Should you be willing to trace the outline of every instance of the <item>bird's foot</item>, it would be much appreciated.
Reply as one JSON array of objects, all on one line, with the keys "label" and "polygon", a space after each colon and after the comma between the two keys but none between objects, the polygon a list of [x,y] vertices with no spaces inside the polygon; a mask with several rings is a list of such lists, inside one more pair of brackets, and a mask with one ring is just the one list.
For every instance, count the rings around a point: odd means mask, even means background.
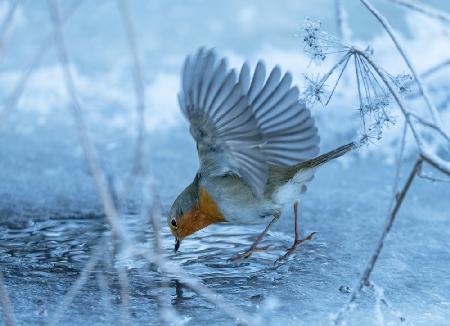
[{"label": "bird's foot", "polygon": [[291,247],[287,249],[286,253],[275,260],[274,264],[276,265],[286,260],[296,251],[297,247],[297,246],[306,241],[312,240],[314,236],[317,232],[312,232],[306,237],[302,239],[296,239]]},{"label": "bird's foot", "polygon": [[254,252],[260,252],[265,251],[272,245],[269,245],[261,247],[257,247],[256,245],[252,245],[245,251],[241,253],[238,253],[234,254],[230,259],[229,257],[229,261],[235,261],[249,258]]}]

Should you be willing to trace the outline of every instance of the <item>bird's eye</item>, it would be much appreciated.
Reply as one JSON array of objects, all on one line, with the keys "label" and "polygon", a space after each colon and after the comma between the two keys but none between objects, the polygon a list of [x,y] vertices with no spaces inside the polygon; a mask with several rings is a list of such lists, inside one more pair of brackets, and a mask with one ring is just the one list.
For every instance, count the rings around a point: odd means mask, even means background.
[{"label": "bird's eye", "polygon": [[176,228],[177,227],[177,223],[175,219],[172,219],[171,222],[172,226]]}]

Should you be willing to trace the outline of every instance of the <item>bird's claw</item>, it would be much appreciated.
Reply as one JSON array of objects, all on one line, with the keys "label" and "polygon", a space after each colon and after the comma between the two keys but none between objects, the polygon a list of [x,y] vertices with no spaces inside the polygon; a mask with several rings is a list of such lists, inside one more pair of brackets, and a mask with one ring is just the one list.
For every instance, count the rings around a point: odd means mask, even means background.
[{"label": "bird's claw", "polygon": [[229,257],[229,261],[235,261],[249,258],[253,253],[254,252],[260,252],[265,251],[271,247],[270,243],[269,245],[263,246],[264,247],[251,246],[250,248],[243,252],[234,254],[230,259]]},{"label": "bird's claw", "polygon": [[312,240],[314,236],[317,232],[312,232],[306,237],[302,239],[300,239],[294,240],[294,241],[293,245],[289,248],[287,249],[286,253],[275,260],[274,265],[276,265],[284,261],[291,255],[296,251],[298,245],[306,241]]}]

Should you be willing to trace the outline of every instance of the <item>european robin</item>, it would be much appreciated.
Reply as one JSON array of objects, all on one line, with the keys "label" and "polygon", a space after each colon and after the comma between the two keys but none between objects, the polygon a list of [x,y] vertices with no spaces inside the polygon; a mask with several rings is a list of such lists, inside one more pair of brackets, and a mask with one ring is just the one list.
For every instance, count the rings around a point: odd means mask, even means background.
[{"label": "european robin", "polygon": [[[326,162],[342,155],[355,147],[353,143],[347,144],[332,151],[318,156],[320,139],[314,120],[300,95],[298,88],[292,85],[292,75],[288,72],[283,74],[278,66],[274,67],[267,78],[265,64],[259,60],[253,73],[245,62],[239,72],[228,68],[226,58],[219,58],[214,50],[201,48],[195,53],[187,57],[182,70],[181,90],[178,95],[179,104],[184,115],[190,123],[190,132],[196,142],[200,166],[194,180],[178,196],[171,207],[167,221],[171,231],[175,237],[175,252],[179,249],[182,239],[213,223],[226,222],[242,224],[269,223],[248,250],[231,258],[248,258],[257,248],[258,244],[274,222],[279,218],[282,207],[305,190],[305,184],[312,179],[316,168]],[[292,247],[288,249],[287,255],[293,251],[300,242],[311,238],[312,234],[304,239],[299,239],[297,221],[298,217],[297,210],[298,204],[294,200],[295,239]]]}]

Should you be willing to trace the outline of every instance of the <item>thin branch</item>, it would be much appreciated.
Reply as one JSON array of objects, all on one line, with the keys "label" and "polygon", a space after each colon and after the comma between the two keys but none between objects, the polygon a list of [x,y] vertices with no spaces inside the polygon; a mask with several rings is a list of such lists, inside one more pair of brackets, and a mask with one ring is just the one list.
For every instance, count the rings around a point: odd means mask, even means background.
[{"label": "thin branch", "polygon": [[350,30],[347,24],[346,17],[346,13],[342,3],[342,0],[335,0],[335,12],[336,24],[339,38],[343,40],[345,42],[349,41],[350,38],[349,31]]},{"label": "thin branch", "polygon": [[96,151],[92,141],[87,131],[87,127],[85,122],[81,105],[77,93],[70,68],[68,55],[62,32],[62,28],[58,5],[56,0],[48,0],[49,11],[53,27],[58,56],[64,76],[65,85],[72,101],[71,109],[76,125],[80,142],[93,179],[96,190],[104,209],[108,221],[114,234],[123,242],[126,238],[114,202],[111,190],[105,174],[100,165]]},{"label": "thin branch", "polygon": [[325,106],[327,106],[336,89],[337,85],[338,85],[341,78],[351,57],[352,56],[348,55],[347,59],[343,65],[343,66],[339,75],[337,79],[334,84],[333,88],[329,96],[327,102],[326,100]]},{"label": "thin branch", "polygon": [[21,1],[22,0],[15,0],[10,4],[8,12],[6,15],[4,20],[1,25],[0,30],[0,50],[1,52],[4,48],[4,40],[9,29],[13,21],[14,15],[18,6]]},{"label": "thin branch", "polygon": [[416,1],[408,0],[388,0],[394,3],[410,10],[415,11],[446,23],[450,23],[450,14],[449,14],[445,12],[417,2]]},{"label": "thin branch", "polygon": [[[38,68],[42,61],[45,56],[52,47],[54,41],[54,37],[52,33],[42,44],[42,46],[38,49],[33,57],[33,59],[25,72],[21,77],[15,86],[12,91],[6,98],[3,102],[2,106],[2,110],[0,112],[0,124],[6,121],[6,119],[11,112],[15,109],[20,98],[25,88],[28,81],[32,75],[34,71]],[[66,23],[79,7],[83,0],[76,1],[74,4],[61,19],[61,23],[62,25]]]},{"label": "thin branch", "polygon": [[369,279],[384,245],[385,240],[391,229],[396,218],[397,214],[410,187],[415,177],[420,171],[422,164],[422,158],[419,158],[414,165],[405,184],[400,192],[396,195],[395,204],[387,218],[381,235],[365,269],[353,290],[351,295],[348,301],[335,317],[334,320],[335,325],[339,325],[343,324],[345,315],[350,309],[352,304],[356,299],[364,286],[369,285]]},{"label": "thin branch", "polygon": [[128,178],[125,184],[122,197],[125,199],[134,182],[135,177],[141,172],[142,168],[144,153],[144,131],[145,95],[145,86],[142,71],[142,65],[138,53],[138,48],[136,40],[136,35],[132,20],[129,11],[127,0],[117,0],[117,4],[121,15],[125,31],[129,49],[133,60],[133,78],[135,91],[136,95],[137,127],[138,134],[137,135],[136,144],[132,169]]},{"label": "thin branch", "polygon": [[421,155],[423,160],[435,168],[447,175],[450,176],[450,162],[446,161],[424,149]]},{"label": "thin branch", "polygon": [[424,119],[416,114],[412,112],[408,112],[409,116],[410,115],[421,124],[432,129],[436,131],[442,136],[449,142],[450,142],[450,139],[446,133],[444,133],[442,129],[438,127],[434,124]]},{"label": "thin branch", "polygon": [[[420,151],[421,158],[428,163],[445,174],[450,175],[450,162],[446,161],[442,159],[436,155],[430,152],[424,144],[418,129],[412,118],[411,112],[407,110],[400,96],[389,80],[385,74],[381,69],[365,52],[358,49],[354,47],[354,51],[355,51],[366,59],[367,61],[374,69],[386,85],[396,101],[402,112],[405,118],[405,120],[409,126],[412,132]],[[444,133],[441,128],[435,125],[434,124],[434,129],[438,130],[441,129],[441,134],[445,134]]]},{"label": "thin branch", "polygon": [[[110,185],[104,172],[100,165],[95,147],[88,133],[86,123],[84,119],[83,112],[77,93],[76,87],[72,75],[69,64],[69,59],[62,32],[61,22],[58,5],[56,0],[48,0],[48,4],[50,16],[54,31],[55,41],[57,45],[59,59],[64,76],[65,85],[72,100],[71,110],[77,129],[80,142],[91,174],[94,182],[95,188],[100,199],[114,237],[118,240],[117,242],[121,250],[128,247],[130,239],[126,236],[125,230],[119,218]],[[128,282],[124,281],[127,277],[122,268],[117,268],[122,297],[122,307],[122,311],[126,310],[127,306],[128,290]],[[125,323],[129,314],[122,314]]]},{"label": "thin branch", "polygon": [[15,320],[11,303],[8,293],[5,286],[4,281],[3,273],[0,270],[0,303],[3,313],[3,319],[6,326],[14,326],[15,324]]},{"label": "thin branch", "polygon": [[[444,128],[438,112],[436,108],[432,102],[430,97],[423,83],[421,76],[417,73],[416,69],[413,64],[400,42],[388,20],[383,16],[370,4],[368,0],[360,0],[363,5],[370,11],[381,24],[384,28],[390,37],[412,73],[417,83],[419,90],[423,97],[432,116],[434,122],[441,128],[444,133],[448,135],[447,131]],[[450,139],[450,136],[446,137]]]},{"label": "thin branch", "polygon": [[[433,66],[425,71],[425,72],[421,73],[421,77],[424,79],[427,79],[431,77],[435,74],[446,68],[450,66],[450,59],[446,60]],[[419,92],[413,91],[415,92],[412,92],[406,96],[409,99],[413,99],[421,95],[420,92]],[[411,87],[415,82],[416,81],[412,80],[405,85],[407,88]]]},{"label": "thin branch", "polygon": [[432,175],[423,173],[424,172],[420,172],[418,175],[419,177],[429,181],[434,182],[450,183],[450,179],[445,179],[436,177]]},{"label": "thin branch", "polygon": [[450,66],[450,59],[448,59],[430,68],[423,73],[421,74],[422,78],[427,78],[444,68],[448,66]]}]

